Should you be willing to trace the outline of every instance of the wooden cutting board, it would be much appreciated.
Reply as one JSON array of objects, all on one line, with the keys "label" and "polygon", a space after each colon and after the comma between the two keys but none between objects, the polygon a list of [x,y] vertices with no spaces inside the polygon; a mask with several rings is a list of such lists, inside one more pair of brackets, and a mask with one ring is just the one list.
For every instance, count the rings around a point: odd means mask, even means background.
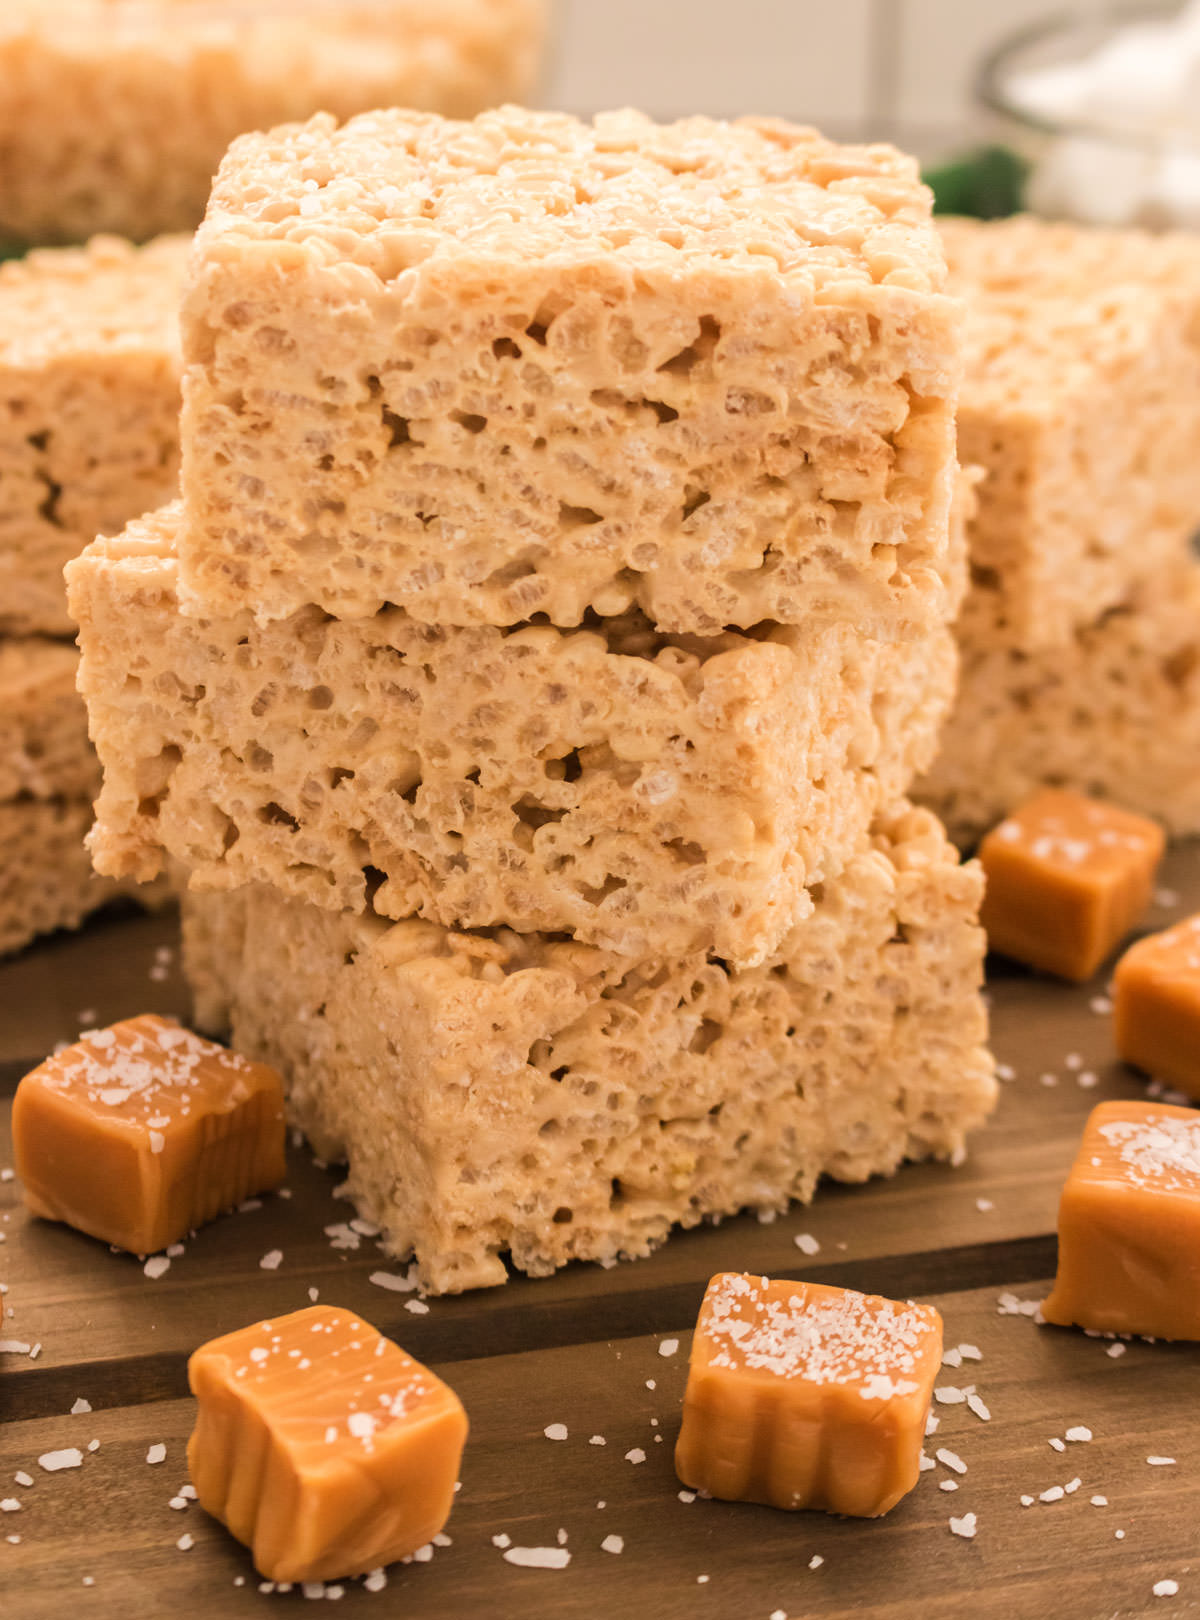
[{"label": "wooden cutting board", "polygon": [[[132,1258],[24,1214],[15,1178],[0,1180],[0,1277],[7,1285],[0,1338],[28,1347],[0,1353],[0,1499],[21,1504],[0,1514],[0,1615],[5,1619],[249,1616],[303,1594],[261,1596],[248,1555],[194,1505],[174,1509],[192,1417],[185,1357],[204,1338],[319,1298],[358,1310],[444,1376],[462,1396],[473,1425],[449,1541],[426,1560],[391,1568],[382,1592],[347,1581],[339,1601],[359,1613],[410,1620],[508,1619],[771,1620],[771,1616],[1095,1620],[1147,1614],[1200,1615],[1200,1348],[1135,1343],[1124,1347],[1036,1324],[1017,1304],[1039,1300],[1054,1266],[1055,1203],[1088,1109],[1100,1099],[1142,1094],[1144,1082],[1113,1061],[1103,982],[1072,989],[993,963],[994,1044],[1007,1075],[997,1112],[963,1167],[917,1166],[862,1188],[826,1187],[815,1203],[766,1225],[747,1217],[677,1236],[651,1259],[611,1269],[575,1266],[555,1277],[427,1303],[372,1279],[404,1272],[348,1224],[355,1212],[336,1196],[340,1174],[294,1149],[288,1189],[201,1230],[156,1280]],[[946,1342],[980,1352],[945,1370],[929,1454],[947,1453],[888,1518],[868,1523],[682,1498],[671,1466],[691,1327],[708,1276],[724,1268],[796,1276],[934,1302],[946,1318]],[[11,1165],[10,1098],[21,1073],[81,1028],[149,1010],[187,1015],[172,917],[116,913],[0,966],[0,1171]],[[1150,928],[1200,909],[1200,847],[1172,854]],[[567,1547],[567,1568],[530,1570],[505,1561],[503,1536],[515,1547]],[[75,1446],[82,1466],[47,1473],[37,1459]],[[974,1386],[991,1418],[952,1398]],[[794,1241],[807,1233],[820,1247],[809,1256]],[[545,1437],[552,1424],[567,1425],[566,1441]],[[973,1538],[951,1531],[974,1514]]]}]

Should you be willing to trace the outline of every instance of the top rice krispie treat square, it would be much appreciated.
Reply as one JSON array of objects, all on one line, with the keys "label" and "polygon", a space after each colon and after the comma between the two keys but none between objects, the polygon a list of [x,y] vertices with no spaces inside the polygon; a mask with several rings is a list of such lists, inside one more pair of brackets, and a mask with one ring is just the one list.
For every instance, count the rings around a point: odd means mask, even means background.
[{"label": "top rice krispie treat square", "polygon": [[594,123],[508,107],[463,124],[399,109],[362,116],[339,128],[329,117],[240,139],[225,157],[200,234],[185,311],[183,592],[200,612],[251,607],[265,620],[313,602],[337,616],[365,615],[390,602],[426,623],[511,625],[540,614],[561,627],[639,607],[660,630],[711,633],[725,626],[849,617],[879,635],[920,631],[945,618],[951,571],[946,551],[960,354],[960,307],[944,293],[944,259],[914,162],[885,147],[840,147],[784,122],[687,120],[663,127],[632,111],[601,115]]}]

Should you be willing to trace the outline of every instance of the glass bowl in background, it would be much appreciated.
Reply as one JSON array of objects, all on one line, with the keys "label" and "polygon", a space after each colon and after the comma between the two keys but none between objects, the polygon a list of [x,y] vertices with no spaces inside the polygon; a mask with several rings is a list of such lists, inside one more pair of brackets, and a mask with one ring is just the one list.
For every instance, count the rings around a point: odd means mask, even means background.
[{"label": "glass bowl in background", "polygon": [[379,106],[403,105],[463,118],[506,100],[525,99],[537,75],[548,0],[0,0],[0,240],[30,244],[76,242],[103,231],[141,240],[162,232],[192,230],[203,215],[213,175],[229,142],[241,133],[328,112],[342,119]]},{"label": "glass bowl in background", "polygon": [[1007,40],[986,59],[978,80],[978,98],[999,127],[996,134],[1031,164],[1025,203],[1037,214],[1101,225],[1200,228],[1200,2],[1189,5],[1120,5],[1090,16],[1062,15]]}]

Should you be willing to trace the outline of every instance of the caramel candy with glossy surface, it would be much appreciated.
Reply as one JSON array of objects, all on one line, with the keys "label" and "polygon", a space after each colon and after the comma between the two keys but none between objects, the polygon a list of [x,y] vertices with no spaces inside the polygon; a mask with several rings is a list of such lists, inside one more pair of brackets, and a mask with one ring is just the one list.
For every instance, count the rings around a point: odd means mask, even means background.
[{"label": "caramel candy with glossy surface", "polygon": [[1147,908],[1165,841],[1162,829],[1151,820],[1071,792],[1052,789],[1039,793],[992,830],[978,849],[988,882],[981,915],[991,949],[1046,972],[1077,982],[1089,979]]},{"label": "caramel candy with glossy surface", "polygon": [[450,1514],[468,1423],[459,1398],[440,1379],[348,1309],[317,1306],[230,1333],[199,1348],[189,1361],[189,1383],[200,1407],[188,1450],[189,1468],[201,1505],[251,1550],[255,1566],[268,1580],[296,1582],[351,1576],[409,1555],[439,1533]]},{"label": "caramel candy with glossy surface", "polygon": [[1116,1047],[1122,1059],[1173,1085],[1192,1097],[1200,1100],[1200,914],[1171,928],[1140,940],[1123,955],[1114,973],[1114,1035]]},{"label": "caramel candy with glossy surface", "polygon": [[1113,1101],[1094,1108],[1060,1201],[1058,1272],[1053,1290],[1041,1309],[1046,1322],[1171,1339],[1200,1339],[1200,1115],[1193,1110],[1154,1103]]},{"label": "caramel candy with glossy surface", "polygon": [[161,1249],[249,1195],[277,1186],[285,1175],[285,1130],[282,1080],[273,1068],[247,1059],[162,1018],[148,1014],[88,1033],[26,1075],[17,1088],[12,1115],[15,1160],[29,1210],[141,1255]]},{"label": "caramel candy with glossy surface", "polygon": [[702,1305],[693,1342],[675,1469],[683,1483],[727,1500],[746,1500],[787,1509],[814,1508],[870,1518],[888,1512],[917,1482],[926,1418],[942,1352],[942,1321],[936,1309],[832,1287],[740,1274],[720,1274],[711,1280]]}]

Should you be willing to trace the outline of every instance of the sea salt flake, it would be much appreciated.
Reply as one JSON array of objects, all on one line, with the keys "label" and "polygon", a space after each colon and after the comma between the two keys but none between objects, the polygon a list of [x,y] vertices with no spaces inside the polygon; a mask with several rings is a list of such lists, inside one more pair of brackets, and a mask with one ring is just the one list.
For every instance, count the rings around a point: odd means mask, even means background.
[{"label": "sea salt flake", "polygon": [[552,1423],[544,1428],[543,1432],[546,1438],[553,1441],[565,1441],[568,1437],[568,1427],[562,1423]]},{"label": "sea salt flake", "polygon": [[1153,1455],[1146,1458],[1147,1463],[1151,1466],[1173,1466],[1176,1462],[1176,1458],[1170,1457]]},{"label": "sea salt flake", "polygon": [[1093,1438],[1093,1432],[1085,1426],[1075,1426],[1067,1429],[1065,1437],[1068,1442],[1077,1443],[1083,1443],[1090,1442]]},{"label": "sea salt flake", "polygon": [[696,1492],[685,1490],[680,1490],[677,1494],[679,1500],[683,1503],[688,1504],[693,1503],[696,1499]]},{"label": "sea salt flake", "polygon": [[967,1470],[967,1466],[957,1454],[945,1448],[939,1448],[936,1453],[937,1460],[958,1474],[964,1474]]},{"label": "sea salt flake", "polygon": [[33,1477],[24,1471],[17,1471],[14,1476],[15,1483],[26,1488],[31,1487],[34,1483]]},{"label": "sea salt flake", "polygon": [[820,1242],[810,1233],[800,1233],[795,1236],[793,1240],[795,1246],[803,1253],[808,1256],[815,1256],[820,1250]]},{"label": "sea salt flake", "polygon": [[979,1395],[972,1393],[967,1398],[967,1405],[974,1415],[982,1421],[990,1421],[991,1415],[990,1410]]},{"label": "sea salt flake", "polygon": [[1176,1595],[1179,1590],[1178,1582],[1170,1579],[1164,1579],[1155,1583],[1151,1591],[1156,1597],[1171,1596]]},{"label": "sea salt flake", "polygon": [[195,1544],[194,1536],[186,1532],[177,1539],[176,1543],[177,1549],[185,1551],[190,1550]]},{"label": "sea salt flake", "polygon": [[520,1567],[550,1569],[563,1569],[570,1563],[572,1555],[568,1549],[561,1547],[530,1547],[510,1546],[502,1553],[505,1560]]},{"label": "sea salt flake", "polygon": [[274,1249],[263,1255],[259,1262],[260,1268],[266,1270],[277,1270],[281,1263],[283,1258],[283,1252],[278,1249]]},{"label": "sea salt flake", "polygon": [[1090,1504],[1094,1506],[1108,1506],[1108,1498],[1103,1495],[1095,1495],[1090,1498]]},{"label": "sea salt flake", "polygon": [[600,1434],[595,1434],[590,1437],[588,1444],[594,1446],[603,1446],[607,1444],[606,1438]]},{"label": "sea salt flake", "polygon": [[662,1340],[658,1348],[658,1353],[660,1357],[669,1358],[675,1355],[679,1347],[679,1340],[675,1338],[670,1338]]},{"label": "sea salt flake", "polygon": [[644,1462],[646,1457],[644,1450],[640,1448],[633,1448],[624,1455],[626,1460],[636,1465]]},{"label": "sea salt flake", "polygon": [[165,1443],[154,1443],[149,1448],[146,1454],[145,1460],[147,1464],[152,1465],[160,1464],[165,1460],[167,1452]]},{"label": "sea salt flake", "polygon": [[428,1314],[430,1309],[429,1305],[424,1300],[418,1299],[410,1299],[405,1302],[404,1308],[412,1314]]},{"label": "sea salt flake", "polygon": [[20,1511],[22,1507],[21,1502],[15,1498],[5,1498],[0,1500],[0,1512],[4,1512],[8,1513]]},{"label": "sea salt flake", "polygon": [[381,1271],[374,1271],[369,1276],[369,1282],[382,1289],[397,1292],[412,1292],[417,1286],[416,1279],[405,1275],[399,1275]]},{"label": "sea salt flake", "polygon": [[376,1592],[384,1589],[387,1584],[387,1576],[383,1567],[369,1572],[363,1581],[363,1586],[367,1591]]},{"label": "sea salt flake", "polygon": [[612,1554],[619,1554],[623,1552],[624,1546],[624,1539],[618,1535],[612,1534],[604,1538],[600,1545],[602,1550]]},{"label": "sea salt flake", "polygon": [[950,1518],[949,1525],[952,1534],[967,1539],[971,1539],[976,1535],[977,1523],[976,1513],[971,1512],[960,1518]]},{"label": "sea salt flake", "polygon": [[822,1555],[814,1555],[809,1562],[808,1568],[811,1570],[819,1569],[825,1561]]},{"label": "sea salt flake", "polygon": [[75,1400],[70,1410],[70,1415],[80,1415],[92,1412],[92,1405],[85,1399],[81,1397]]},{"label": "sea salt flake", "polygon": [[81,1466],[83,1458],[80,1450],[76,1448],[64,1448],[45,1453],[38,1458],[39,1465],[45,1472],[54,1472]]},{"label": "sea salt flake", "polygon": [[506,1548],[512,1545],[510,1536],[502,1532],[492,1536],[492,1544],[498,1548]]},{"label": "sea salt flake", "polygon": [[171,1261],[166,1255],[155,1255],[146,1260],[143,1267],[144,1274],[152,1280],[156,1280],[165,1274],[170,1269]]},{"label": "sea salt flake", "polygon": [[955,1386],[940,1386],[935,1388],[934,1393],[935,1398],[940,1404],[953,1405],[964,1403],[967,1397],[963,1390]]},{"label": "sea salt flake", "polygon": [[1108,1346],[1106,1350],[1106,1355],[1111,1358],[1115,1359],[1124,1355],[1126,1348],[1125,1344],[1121,1343],[1115,1343]]},{"label": "sea salt flake", "polygon": [[1066,1450],[1065,1443],[1062,1439],[1053,1436],[1048,1442],[1050,1446],[1058,1452],[1062,1452]]},{"label": "sea salt flake", "polygon": [[1064,1487],[1055,1485],[1040,1493],[1039,1500],[1045,1503],[1055,1502],[1062,1499],[1065,1495]]}]

